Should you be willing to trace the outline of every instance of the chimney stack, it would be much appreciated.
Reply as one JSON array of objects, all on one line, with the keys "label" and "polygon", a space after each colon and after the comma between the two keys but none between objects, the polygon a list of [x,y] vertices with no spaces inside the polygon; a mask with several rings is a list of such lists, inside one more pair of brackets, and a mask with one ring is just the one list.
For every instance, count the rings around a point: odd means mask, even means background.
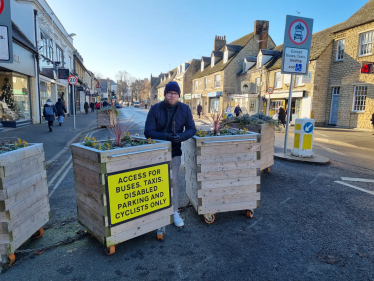
[{"label": "chimney stack", "polygon": [[267,49],[268,35],[269,25],[269,21],[261,20],[256,20],[254,25],[254,29],[255,35],[259,35],[259,49]]},{"label": "chimney stack", "polygon": [[216,34],[214,44],[214,51],[218,51],[226,45],[226,37],[224,36],[217,36]]}]

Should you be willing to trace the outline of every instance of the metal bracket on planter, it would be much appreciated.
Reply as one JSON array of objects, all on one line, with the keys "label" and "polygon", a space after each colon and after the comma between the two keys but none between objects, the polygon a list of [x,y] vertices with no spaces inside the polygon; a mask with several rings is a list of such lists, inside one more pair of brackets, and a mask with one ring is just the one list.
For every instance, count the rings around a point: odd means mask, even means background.
[{"label": "metal bracket on planter", "polygon": [[160,148],[151,149],[147,150],[144,150],[133,152],[126,153],[113,155],[109,155],[108,158],[113,158],[125,156],[130,155],[142,153],[155,151],[160,150],[168,149],[168,147],[162,147]]},{"label": "metal bracket on planter", "polygon": [[233,142],[251,141],[256,141],[258,140],[254,138],[252,139],[247,139],[233,140],[229,140],[213,141],[205,141],[201,142],[204,144],[213,143],[218,143]]}]

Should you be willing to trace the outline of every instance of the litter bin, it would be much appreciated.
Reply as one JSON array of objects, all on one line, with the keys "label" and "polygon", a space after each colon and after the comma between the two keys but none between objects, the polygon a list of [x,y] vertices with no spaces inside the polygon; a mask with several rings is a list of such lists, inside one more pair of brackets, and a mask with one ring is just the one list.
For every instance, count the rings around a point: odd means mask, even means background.
[{"label": "litter bin", "polygon": [[294,145],[292,151],[291,149],[291,154],[295,156],[302,157],[312,157],[313,155],[313,149],[312,151],[313,143],[313,137],[315,121],[314,119],[304,118],[299,118],[295,120],[295,126]]}]

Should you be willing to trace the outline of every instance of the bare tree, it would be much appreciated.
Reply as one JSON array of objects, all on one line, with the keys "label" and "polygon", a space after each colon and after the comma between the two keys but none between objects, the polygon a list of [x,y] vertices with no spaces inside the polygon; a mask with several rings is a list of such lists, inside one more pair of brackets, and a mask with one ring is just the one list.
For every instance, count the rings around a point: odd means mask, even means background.
[{"label": "bare tree", "polygon": [[91,71],[93,72],[96,79],[100,80],[101,79],[105,79],[103,78],[104,76],[101,72],[97,71]]},{"label": "bare tree", "polygon": [[128,72],[124,70],[122,71],[118,71],[115,76],[115,77],[117,80],[118,87],[117,88],[117,95],[121,97],[122,100],[124,100],[127,95],[128,89],[130,85],[136,81],[136,78],[134,77]]},{"label": "bare tree", "polygon": [[147,101],[150,95],[150,91],[151,87],[150,82],[149,83],[148,79],[144,79],[142,84],[141,87],[139,96],[141,101]]}]

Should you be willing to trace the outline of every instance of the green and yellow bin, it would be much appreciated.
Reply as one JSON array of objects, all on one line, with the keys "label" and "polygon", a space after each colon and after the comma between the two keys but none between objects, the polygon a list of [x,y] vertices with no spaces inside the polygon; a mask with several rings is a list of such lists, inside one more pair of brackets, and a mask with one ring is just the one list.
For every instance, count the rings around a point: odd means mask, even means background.
[{"label": "green and yellow bin", "polygon": [[292,151],[291,149],[291,154],[295,156],[302,157],[313,157],[313,136],[314,132],[315,120],[314,119],[304,118],[299,118],[295,120],[295,128],[294,143]]}]

